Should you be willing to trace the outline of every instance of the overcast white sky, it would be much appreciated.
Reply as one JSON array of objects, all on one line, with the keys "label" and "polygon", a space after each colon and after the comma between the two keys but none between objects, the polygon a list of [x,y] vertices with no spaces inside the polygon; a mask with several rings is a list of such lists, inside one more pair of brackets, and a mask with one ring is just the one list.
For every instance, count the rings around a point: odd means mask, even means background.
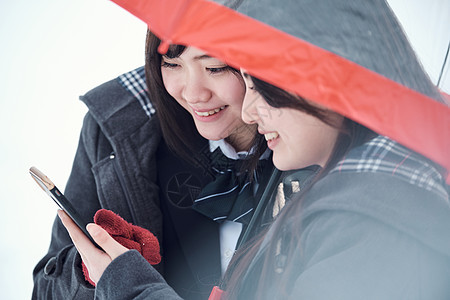
[{"label": "overcast white sky", "polygon": [[[3,192],[0,202],[0,255],[1,259],[0,288],[3,299],[27,299],[31,298],[33,267],[46,252],[49,243],[51,226],[57,207],[37,186],[28,174],[28,168],[33,165],[42,169],[62,190],[69,175],[83,116],[87,110],[77,96],[106,81],[143,64],[146,25],[107,0],[38,0],[0,1],[0,171],[0,187]],[[393,7],[404,21],[405,27],[424,65],[430,72],[430,76],[436,83],[450,38],[450,2],[446,0],[421,1],[391,0]],[[450,72],[447,67],[441,86],[450,94]]]},{"label": "overcast white sky", "polygon": [[63,190],[71,168],[83,117],[86,111],[85,106],[78,99],[79,95],[102,83],[136,67],[143,65],[146,25],[108,0],[23,0],[5,1],[0,2],[0,115],[0,184],[2,192],[0,203],[0,256],[2,266],[0,270],[0,299],[30,299],[32,288],[32,268],[45,253],[49,244],[51,227],[56,211],[56,205],[32,180],[28,173],[29,166],[36,165]]}]

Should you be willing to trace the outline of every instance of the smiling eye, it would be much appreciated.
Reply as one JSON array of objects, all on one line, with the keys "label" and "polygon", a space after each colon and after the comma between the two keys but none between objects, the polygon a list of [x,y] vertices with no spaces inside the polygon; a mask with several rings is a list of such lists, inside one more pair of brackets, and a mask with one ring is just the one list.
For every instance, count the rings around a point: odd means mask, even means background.
[{"label": "smiling eye", "polygon": [[244,79],[246,85],[248,89],[253,91],[257,91],[256,87],[255,87],[250,75],[247,73],[242,71],[241,73]]},{"label": "smiling eye", "polygon": [[168,68],[172,69],[178,67],[179,65],[175,63],[171,63],[164,61],[162,61],[161,66],[162,67],[164,68]]},{"label": "smiling eye", "polygon": [[213,74],[218,73],[225,72],[229,70],[231,68],[228,66],[224,66],[222,67],[215,67],[207,68],[205,69],[209,71],[209,72]]},{"label": "smiling eye", "polygon": [[246,82],[246,84],[247,90],[253,92],[251,93],[255,92],[259,92],[255,86],[252,84],[254,83],[250,83]]}]

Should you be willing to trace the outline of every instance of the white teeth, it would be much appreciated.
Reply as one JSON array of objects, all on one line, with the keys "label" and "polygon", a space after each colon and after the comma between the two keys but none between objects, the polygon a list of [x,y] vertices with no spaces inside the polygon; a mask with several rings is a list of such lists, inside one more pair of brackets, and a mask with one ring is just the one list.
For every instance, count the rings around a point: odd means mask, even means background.
[{"label": "white teeth", "polygon": [[276,138],[280,135],[276,132],[272,132],[270,133],[264,134],[266,141],[268,141]]},{"label": "white teeth", "polygon": [[207,112],[204,112],[194,111],[197,115],[206,117],[214,114],[220,111],[226,107],[224,106],[222,106],[222,107],[211,110]]}]

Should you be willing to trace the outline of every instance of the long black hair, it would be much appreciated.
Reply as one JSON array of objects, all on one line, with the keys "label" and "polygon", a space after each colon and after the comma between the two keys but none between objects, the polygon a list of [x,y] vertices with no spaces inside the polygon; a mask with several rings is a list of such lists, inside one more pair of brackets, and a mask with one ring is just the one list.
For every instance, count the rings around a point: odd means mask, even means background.
[{"label": "long black hair", "polygon": [[[257,267],[257,276],[248,276],[249,267],[260,248],[266,233],[262,233],[238,250],[225,275],[221,287],[226,290],[225,299],[241,299],[241,289],[251,292],[244,297],[254,297],[254,299],[263,299],[266,295],[261,287],[268,286],[277,286],[280,292],[288,292],[289,281],[275,272],[272,267],[276,265],[276,258],[274,254],[279,246],[272,238],[264,258]],[[290,209],[283,209],[277,218],[283,220],[274,224],[273,237],[278,237],[284,234],[284,219],[299,215],[301,210],[301,200],[315,182],[326,175],[345,155],[349,150],[362,144],[377,136],[375,132],[345,117],[344,122],[338,128],[339,134],[330,157],[326,164],[311,182],[292,202]],[[301,111],[317,118],[330,126],[335,126],[330,117],[330,111],[312,104],[308,101],[302,98],[252,76],[253,88],[262,96],[269,105],[275,108],[287,107]],[[298,242],[299,236],[290,241],[293,247],[288,247],[288,253],[286,253],[286,261],[292,259],[289,252]],[[299,223],[298,228],[300,228],[302,220],[296,217],[295,221]],[[285,272],[286,275],[291,271],[287,265]]]},{"label": "long black hair", "polygon": [[[162,41],[149,30],[147,34],[145,54],[145,68],[146,82],[150,99],[155,106],[165,141],[170,149],[187,161],[194,163],[192,154],[202,150],[201,148],[205,146],[206,141],[198,132],[192,117],[166,90],[162,79],[161,68],[162,57],[158,52],[158,47]],[[186,46],[176,45],[171,45],[166,55],[170,57],[176,57],[182,54],[185,50]]]},{"label": "long black hair", "polygon": [[[302,213],[302,203],[304,198],[314,184],[326,175],[352,149],[363,144],[377,136],[377,133],[362,125],[344,117],[344,121],[338,129],[339,134],[330,157],[326,164],[311,182],[309,186],[305,188],[290,201],[288,209],[283,209],[277,217],[277,221],[272,226],[269,239],[265,231],[238,250],[229,265],[220,287],[226,291],[224,299],[265,299],[274,295],[269,295],[264,287],[275,286],[280,297],[288,295],[290,289],[292,276],[297,270],[295,264],[291,264],[297,254],[295,250],[300,239],[302,225],[304,221],[301,217]],[[298,110],[313,116],[331,126],[335,126],[329,116],[330,111],[314,105],[309,101],[252,76],[253,87],[265,100],[269,105],[275,108],[281,108],[286,107]],[[280,256],[276,255],[279,251],[282,238],[285,248],[282,253],[285,263],[282,273],[278,273],[276,267],[279,262]],[[290,221],[294,222],[293,226],[288,228],[299,228],[296,232],[289,231],[286,226]],[[262,244],[268,242],[262,256],[258,256],[261,249]],[[255,257],[258,257],[258,263],[255,263]]]}]

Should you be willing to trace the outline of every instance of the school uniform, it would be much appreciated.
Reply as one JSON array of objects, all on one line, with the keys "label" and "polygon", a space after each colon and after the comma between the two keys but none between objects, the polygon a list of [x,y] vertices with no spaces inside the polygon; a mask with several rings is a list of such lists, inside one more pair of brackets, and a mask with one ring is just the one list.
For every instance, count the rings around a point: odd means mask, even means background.
[{"label": "school uniform", "polygon": [[[161,246],[162,262],[153,268],[162,275],[181,297],[188,299],[207,299],[212,288],[219,280],[222,274],[224,251],[220,249],[222,232],[220,224],[190,208],[201,189],[214,179],[200,166],[193,166],[169,151],[162,137],[157,114],[147,94],[143,66],[97,87],[80,98],[90,109],[85,117],[71,175],[66,185],[65,194],[83,217],[91,220],[97,210],[104,208],[115,212],[127,221],[151,231],[158,239]],[[34,282],[33,299],[93,299],[95,290],[85,280],[81,270],[81,259],[60,220],[55,218],[49,251],[36,266],[33,273]],[[204,150],[206,156],[210,153],[208,140],[204,140]],[[241,231],[232,234],[236,240]],[[123,277],[128,278],[124,269]],[[133,265],[130,260],[128,267]]]}]

